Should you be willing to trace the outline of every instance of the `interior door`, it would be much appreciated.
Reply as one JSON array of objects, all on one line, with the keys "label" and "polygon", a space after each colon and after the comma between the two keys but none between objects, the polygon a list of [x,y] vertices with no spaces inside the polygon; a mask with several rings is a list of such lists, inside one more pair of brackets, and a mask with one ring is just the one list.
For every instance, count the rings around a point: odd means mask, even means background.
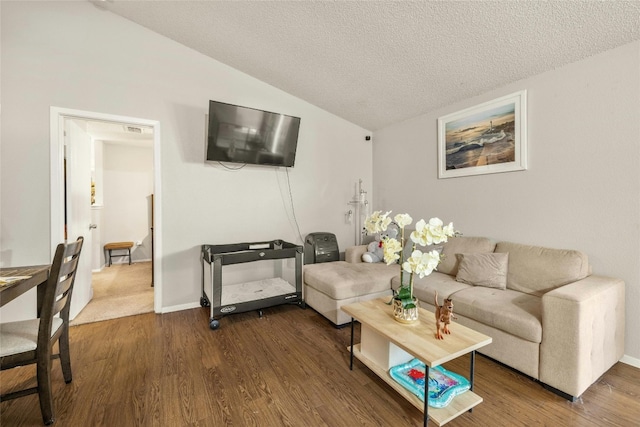
[{"label": "interior door", "polygon": [[91,138],[86,132],[86,121],[65,118],[65,127],[66,191],[66,219],[67,241],[75,241],[80,235],[85,238],[76,276],[70,311],[70,318],[74,318],[88,303],[94,294],[91,283],[91,252],[93,237],[93,227],[91,223]]}]

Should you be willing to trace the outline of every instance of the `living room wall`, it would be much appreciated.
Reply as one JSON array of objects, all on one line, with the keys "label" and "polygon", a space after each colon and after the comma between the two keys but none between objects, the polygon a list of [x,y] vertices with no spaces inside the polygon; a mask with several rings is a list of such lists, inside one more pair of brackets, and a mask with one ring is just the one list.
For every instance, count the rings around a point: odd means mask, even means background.
[{"label": "living room wall", "polygon": [[[626,281],[626,361],[640,367],[640,230],[640,42],[635,42],[589,58],[454,104],[375,132],[373,150],[375,209],[408,212],[416,218],[438,216],[446,222],[451,221],[467,236],[488,236],[495,239],[560,248],[578,249],[587,252],[595,274],[617,277]],[[524,171],[444,179],[437,179],[437,118],[524,89],[528,95],[528,169]]]},{"label": "living room wall", "polygon": [[[200,245],[279,239],[301,244],[301,237],[318,230],[336,233],[341,250],[354,242],[354,225],[345,222],[347,203],[354,195],[354,183],[361,178],[371,186],[372,147],[364,138],[370,132],[293,96],[87,2],[1,2],[1,82],[2,99],[1,196],[1,239],[2,265],[28,265],[50,263],[50,106],[159,121],[160,129],[160,175],[160,197],[162,252],[159,261],[162,275],[162,311],[198,306],[201,290]],[[206,115],[210,99],[293,115],[302,118],[295,167],[291,169],[251,166],[231,171],[218,164],[205,162]],[[22,311],[33,305],[21,299],[8,304],[23,304]]]}]

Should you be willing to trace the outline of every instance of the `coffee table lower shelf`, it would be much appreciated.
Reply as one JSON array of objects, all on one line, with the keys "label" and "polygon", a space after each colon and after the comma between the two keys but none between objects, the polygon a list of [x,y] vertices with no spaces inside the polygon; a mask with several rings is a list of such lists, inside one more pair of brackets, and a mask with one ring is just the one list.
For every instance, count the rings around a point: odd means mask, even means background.
[{"label": "coffee table lower shelf", "polygon": [[[429,407],[428,416],[436,425],[441,426],[468,411],[483,401],[483,398],[471,391],[466,391],[453,399],[447,407],[443,408],[437,408]],[[374,362],[362,354],[360,344],[356,344],[353,348],[353,355],[378,376],[422,412],[424,412],[424,402],[393,379],[385,369],[383,369]],[[347,349],[351,351],[350,345]]]}]

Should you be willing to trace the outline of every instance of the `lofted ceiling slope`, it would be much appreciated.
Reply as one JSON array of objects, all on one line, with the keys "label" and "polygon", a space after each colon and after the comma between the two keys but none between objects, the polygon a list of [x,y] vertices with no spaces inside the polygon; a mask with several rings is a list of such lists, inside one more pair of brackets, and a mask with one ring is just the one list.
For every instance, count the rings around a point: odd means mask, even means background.
[{"label": "lofted ceiling slope", "polygon": [[108,0],[93,2],[98,7],[106,9],[369,130],[375,130],[610,49],[640,39],[640,1],[382,1],[147,1]]}]

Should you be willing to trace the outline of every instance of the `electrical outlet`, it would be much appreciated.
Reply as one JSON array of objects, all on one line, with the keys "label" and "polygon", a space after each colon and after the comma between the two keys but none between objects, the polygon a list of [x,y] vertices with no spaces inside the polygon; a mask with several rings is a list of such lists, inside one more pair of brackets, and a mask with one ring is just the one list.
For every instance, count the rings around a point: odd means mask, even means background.
[{"label": "electrical outlet", "polygon": [[136,243],[137,246],[141,246],[142,245],[142,241],[140,240],[139,239]]}]

